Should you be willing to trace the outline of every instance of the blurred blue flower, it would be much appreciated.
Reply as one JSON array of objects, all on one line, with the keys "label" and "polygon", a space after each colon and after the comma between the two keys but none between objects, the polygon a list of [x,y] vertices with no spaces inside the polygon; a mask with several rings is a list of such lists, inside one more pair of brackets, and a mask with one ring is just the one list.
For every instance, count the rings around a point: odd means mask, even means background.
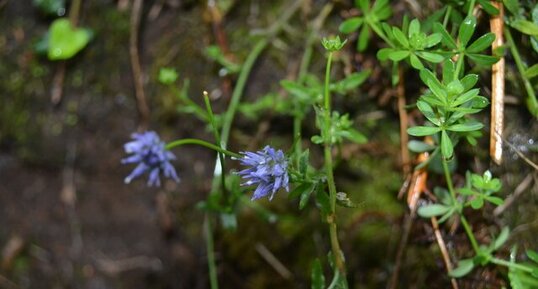
[{"label": "blurred blue flower", "polygon": [[161,141],[158,135],[153,131],[149,131],[142,133],[135,133],[131,135],[133,141],[129,142],[124,145],[125,152],[131,155],[121,160],[122,164],[138,163],[134,170],[124,179],[125,183],[129,183],[134,179],[142,175],[149,171],[148,186],[160,186],[161,185],[159,174],[162,172],[166,178],[167,177],[179,182],[179,179],[174,168],[169,161],[176,159],[174,154],[165,148],[165,143]]},{"label": "blurred blue flower", "polygon": [[287,170],[288,163],[284,154],[281,150],[276,150],[267,145],[263,150],[256,152],[240,152],[243,156],[240,158],[234,158],[240,161],[242,165],[250,167],[237,173],[239,175],[246,180],[242,185],[246,185],[247,186],[257,184],[257,186],[252,197],[252,201],[266,196],[270,194],[269,199],[272,200],[273,196],[280,188],[284,188],[289,192],[289,178]]}]

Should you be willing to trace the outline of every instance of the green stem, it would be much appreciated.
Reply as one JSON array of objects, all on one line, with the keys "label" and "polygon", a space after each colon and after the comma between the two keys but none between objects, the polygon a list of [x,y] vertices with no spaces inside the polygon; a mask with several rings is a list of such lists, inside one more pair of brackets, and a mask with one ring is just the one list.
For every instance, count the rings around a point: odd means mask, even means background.
[{"label": "green stem", "polygon": [[457,63],[456,61],[456,66],[454,75],[454,79],[459,79],[460,75],[460,71],[461,71],[463,67],[465,54],[461,52],[460,52],[458,56]]},{"label": "green stem", "polygon": [[331,98],[329,88],[330,75],[332,58],[333,53],[329,52],[328,56],[325,76],[324,95],[324,124],[323,128],[324,144],[324,157],[327,180],[329,190],[330,204],[330,215],[328,218],[330,239],[332,251],[335,259],[335,263],[338,270],[342,275],[345,275],[345,266],[337,234],[336,211],[336,193],[337,195],[333,172],[333,166],[331,148],[331,137],[330,133],[332,124],[331,123]]},{"label": "green stem", "polygon": [[510,31],[506,26],[504,29],[504,33],[509,44],[510,50],[522,79],[524,84],[525,89],[527,93],[526,103],[529,110],[535,117],[538,117],[538,103],[535,92],[529,80],[525,75],[525,71],[526,69],[519,52],[516,46]]},{"label": "green stem", "polygon": [[528,273],[532,273],[533,269],[526,266],[508,261],[494,257],[494,258],[491,259],[491,262],[495,264],[507,267],[509,267],[517,269],[524,271]]},{"label": "green stem", "polygon": [[206,236],[205,240],[206,242],[206,247],[208,262],[208,266],[210,285],[210,289],[218,289],[218,280],[217,275],[215,258],[214,251],[214,247],[212,229],[210,215],[206,212],[204,223],[204,231]]},{"label": "green stem", "polygon": [[467,16],[471,16],[475,5],[475,0],[471,0],[471,1],[470,5],[468,9]]},{"label": "green stem", "polygon": [[[453,204],[457,204],[457,200],[456,195],[452,181],[451,175],[449,169],[447,160],[443,156],[442,161],[444,174],[452,201]],[[460,208],[458,212],[462,224],[470,241],[474,251],[477,253],[479,252],[479,247],[471,228]]]},{"label": "green stem", "polygon": [[478,254],[480,250],[478,243],[473,233],[470,225],[467,221],[465,217],[462,212],[459,213],[460,217],[460,220],[464,228],[474,250],[476,254]]},{"label": "green stem", "polygon": [[199,145],[216,151],[232,157],[239,158],[241,157],[241,155],[227,150],[211,143],[198,139],[186,138],[188,139],[181,139],[170,142],[166,144],[166,148],[167,150],[184,145],[189,145],[187,144],[195,145]]},{"label": "green stem", "polygon": [[[214,114],[213,113],[210,100],[207,92],[205,91],[203,92],[204,100],[209,120],[210,123],[213,130],[215,141],[217,146],[219,146],[222,150],[222,144],[219,132],[215,122]],[[221,173],[220,172],[221,180],[221,189],[224,195],[226,193],[226,179],[224,173],[225,169],[224,160],[224,156],[222,152],[218,152],[218,162],[220,163]],[[223,198],[226,199],[228,198]]]}]

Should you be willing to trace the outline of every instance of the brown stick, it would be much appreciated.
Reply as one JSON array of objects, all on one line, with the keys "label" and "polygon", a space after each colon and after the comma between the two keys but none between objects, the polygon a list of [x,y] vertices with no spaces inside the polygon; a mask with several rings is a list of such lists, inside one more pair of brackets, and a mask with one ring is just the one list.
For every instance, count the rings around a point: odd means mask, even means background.
[{"label": "brown stick", "polygon": [[[491,111],[490,148],[490,155],[496,164],[500,165],[502,161],[502,141],[504,110],[504,91],[505,81],[504,76],[505,64],[504,57],[501,56],[498,62],[492,66],[492,89],[491,100],[492,98]],[[492,44],[492,51],[503,45],[503,3],[492,1],[491,3],[498,8],[499,12],[498,16],[493,16],[490,21],[490,27],[492,32],[496,35],[496,39]]]},{"label": "brown stick", "polygon": [[[453,268],[447,248],[445,243],[442,237],[442,235],[439,229],[439,228],[436,216],[431,218],[432,227],[433,227],[437,242],[441,251],[443,258],[447,271],[448,272],[452,272]],[[459,289],[458,284],[455,278],[451,278],[451,282],[453,289]]]},{"label": "brown stick", "polygon": [[135,89],[135,93],[139,115],[141,119],[140,121],[140,125],[142,129],[147,127],[149,122],[149,116],[150,114],[144,91],[143,78],[143,74],[140,62],[138,46],[138,35],[143,4],[143,0],[135,0],[131,11],[130,32],[129,48],[131,65],[132,66],[133,78]]},{"label": "brown stick", "polygon": [[408,117],[407,112],[405,108],[406,104],[405,93],[405,86],[403,82],[404,77],[403,74],[403,70],[402,66],[398,66],[399,81],[397,88],[398,108],[400,123],[400,140],[401,154],[402,166],[404,175],[410,174],[411,168],[411,164],[409,152],[407,145],[409,140],[407,132],[408,124]]}]

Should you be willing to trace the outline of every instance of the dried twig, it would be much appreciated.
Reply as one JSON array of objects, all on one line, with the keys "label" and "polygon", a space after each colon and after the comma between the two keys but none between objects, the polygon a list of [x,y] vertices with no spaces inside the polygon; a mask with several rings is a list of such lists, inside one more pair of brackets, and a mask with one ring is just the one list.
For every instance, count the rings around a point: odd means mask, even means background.
[{"label": "dried twig", "polygon": [[408,175],[411,170],[411,162],[408,148],[407,146],[409,139],[407,132],[408,124],[408,117],[406,109],[405,86],[403,80],[404,79],[403,70],[402,66],[399,65],[398,68],[399,80],[397,88],[398,108],[400,123],[400,140],[401,158],[404,175]]},{"label": "dried twig", "polygon": [[142,15],[143,0],[135,0],[131,11],[130,32],[129,51],[135,89],[135,93],[138,111],[141,119],[140,125],[142,129],[148,126],[150,114],[144,91],[143,78],[143,74],[140,61],[138,46],[138,39],[141,15]]},{"label": "dried twig", "polygon": [[[453,269],[452,263],[445,243],[442,237],[442,235],[439,229],[439,228],[436,216],[431,218],[432,227],[433,227],[437,242],[441,251],[445,265],[447,269],[447,272],[451,272]],[[459,289],[458,284],[455,278],[451,278],[451,282],[453,289]]]},{"label": "dried twig", "polygon": [[255,246],[256,250],[264,259],[267,262],[285,279],[290,279],[293,277],[291,272],[275,257],[273,253],[268,250],[266,246],[258,242]]},{"label": "dried twig", "polygon": [[515,189],[513,193],[506,198],[504,203],[496,208],[494,209],[493,213],[495,217],[497,217],[501,215],[523,192],[525,192],[530,185],[533,179],[532,174],[528,174],[523,180]]},{"label": "dried twig", "polygon": [[[505,61],[502,55],[498,62],[492,66],[492,81],[491,104],[491,119],[490,142],[490,155],[495,163],[499,165],[502,161],[502,142],[501,138],[503,131],[504,106],[505,66]],[[498,16],[492,16],[490,23],[491,30],[496,36],[495,40],[492,44],[492,51],[503,45],[503,25],[504,27],[503,4],[500,2],[492,1],[491,3],[498,8],[499,12]]]}]

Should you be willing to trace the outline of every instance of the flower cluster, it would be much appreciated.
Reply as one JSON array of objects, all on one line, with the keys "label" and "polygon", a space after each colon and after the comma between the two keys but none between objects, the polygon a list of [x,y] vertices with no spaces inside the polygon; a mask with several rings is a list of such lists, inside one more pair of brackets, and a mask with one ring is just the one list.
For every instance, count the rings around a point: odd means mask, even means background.
[{"label": "flower cluster", "polygon": [[157,133],[150,131],[142,133],[136,133],[132,134],[133,141],[129,142],[124,145],[125,152],[128,154],[133,154],[122,160],[122,164],[138,163],[138,166],[124,179],[125,183],[130,183],[133,179],[138,177],[149,171],[148,186],[160,186],[160,179],[159,174],[162,172],[166,178],[167,177],[179,182],[179,179],[173,166],[171,165],[170,160],[174,160],[175,158],[174,154],[165,148],[165,143],[161,141]]},{"label": "flower cluster", "polygon": [[287,170],[288,163],[282,151],[266,146],[263,150],[256,152],[240,152],[244,156],[235,159],[240,161],[242,165],[250,167],[237,173],[243,178],[247,180],[242,184],[247,186],[256,184],[258,185],[253,194],[252,201],[266,196],[270,194],[269,199],[271,200],[276,192],[281,188],[285,188],[289,192],[289,178]]}]

